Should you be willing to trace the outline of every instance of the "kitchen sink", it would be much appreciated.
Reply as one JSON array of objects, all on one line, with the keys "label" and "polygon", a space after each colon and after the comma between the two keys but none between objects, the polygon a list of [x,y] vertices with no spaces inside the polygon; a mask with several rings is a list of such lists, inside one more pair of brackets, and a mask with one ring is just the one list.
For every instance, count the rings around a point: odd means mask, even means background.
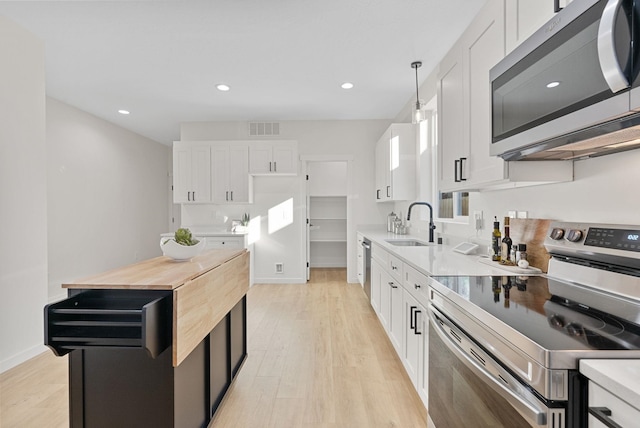
[{"label": "kitchen sink", "polygon": [[396,246],[428,246],[429,244],[421,241],[410,239],[399,239],[395,240],[386,240],[386,242]]}]

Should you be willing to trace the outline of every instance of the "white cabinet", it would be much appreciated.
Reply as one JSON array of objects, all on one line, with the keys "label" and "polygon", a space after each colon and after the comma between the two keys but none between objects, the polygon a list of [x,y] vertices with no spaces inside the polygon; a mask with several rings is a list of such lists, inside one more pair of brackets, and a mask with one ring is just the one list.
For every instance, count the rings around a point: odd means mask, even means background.
[{"label": "white cabinet", "polygon": [[424,327],[424,320],[426,316],[426,312],[424,307],[406,290],[404,292],[404,323],[405,321],[403,348],[401,357],[406,371],[415,387],[417,388],[419,377],[424,367],[425,362],[424,357],[424,338],[426,333]]},{"label": "white cabinet", "polygon": [[462,125],[464,108],[462,50],[458,41],[440,63],[440,72],[438,76],[437,90],[438,116],[438,184],[439,190],[446,191],[455,188],[466,177],[465,163],[468,157],[468,149],[464,141],[464,129]]},{"label": "white cabinet", "polygon": [[223,236],[213,237],[205,237],[205,250],[214,249],[237,249],[246,247],[245,242],[245,238],[242,236],[237,236],[233,237],[229,236]]},{"label": "white cabinet", "polygon": [[573,180],[573,162],[560,161],[520,162],[506,162],[489,154],[491,142],[491,99],[489,70],[505,56],[505,2],[501,0],[489,0],[459,40],[441,62],[438,78],[438,116],[439,124],[438,165],[438,186],[440,191],[455,191],[495,189]]},{"label": "white cabinet", "polygon": [[249,170],[251,175],[297,175],[298,171],[298,159],[297,142],[293,141],[278,141],[268,142],[262,141],[250,143],[249,152]]},{"label": "white cabinet", "polygon": [[381,276],[384,269],[380,263],[377,259],[373,258],[371,266],[371,305],[378,316],[380,312],[381,286]]},{"label": "white cabinet", "polygon": [[[412,305],[416,304],[419,306],[414,310],[413,317],[413,336],[410,336],[414,342],[407,349],[407,358],[414,358],[417,352],[417,372],[415,373],[414,384],[425,406],[427,406],[428,398],[428,370],[429,366],[428,362],[429,324],[428,315],[425,307],[419,304],[413,297]],[[409,265],[404,264],[403,268],[404,278],[405,293],[410,296],[411,294],[409,290],[419,293],[428,290],[428,277]],[[409,324],[405,331],[407,331],[407,337],[411,335],[410,328],[412,324]],[[413,363],[411,360],[409,366],[413,368]],[[409,305],[409,315],[411,315],[410,311],[411,307]],[[413,348],[418,347],[417,351]]]},{"label": "white cabinet", "polygon": [[[588,392],[589,409],[596,411],[604,412],[606,419],[615,423],[622,427],[630,427],[637,426],[640,419],[640,403],[635,403],[637,407],[634,407],[622,399],[596,383],[589,381]],[[590,413],[588,417],[588,428],[605,428],[612,425],[606,425],[599,420],[592,414]]]},{"label": "white cabinet", "polygon": [[393,345],[399,355],[400,355],[403,341],[404,321],[403,311],[404,301],[404,294],[403,289],[400,283],[394,280],[390,286],[388,328],[388,334]]},{"label": "white cabinet", "polygon": [[211,147],[212,167],[212,201],[215,203],[252,203],[253,193],[252,185],[253,179],[249,174],[249,148],[248,144],[238,143],[213,143]]},{"label": "white cabinet", "polygon": [[357,253],[356,261],[357,265],[357,276],[359,284],[364,287],[365,276],[365,261],[364,259],[365,255],[363,245],[364,239],[363,234],[357,233],[357,241],[356,245]]},{"label": "white cabinet", "polygon": [[209,144],[194,143],[186,142],[174,142],[173,149],[173,197],[174,203],[204,203],[211,202],[211,153]]},{"label": "white cabinet", "polygon": [[375,178],[376,188],[376,202],[411,200],[415,199],[416,163],[416,137],[414,124],[392,124],[385,132],[379,140],[376,146]]},{"label": "white cabinet", "polygon": [[[509,53],[541,27],[550,19],[554,16],[554,0],[507,0],[505,5],[506,25],[506,45],[507,53]],[[561,2],[559,3],[568,3],[567,1]]]}]

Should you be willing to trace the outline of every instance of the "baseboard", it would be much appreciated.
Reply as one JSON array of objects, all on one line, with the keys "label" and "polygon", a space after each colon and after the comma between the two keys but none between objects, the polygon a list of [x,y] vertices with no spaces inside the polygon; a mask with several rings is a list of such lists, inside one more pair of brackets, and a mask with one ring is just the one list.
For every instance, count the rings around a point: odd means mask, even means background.
[{"label": "baseboard", "polygon": [[38,344],[38,345],[23,351],[7,359],[0,362],[0,373],[2,373],[13,368],[34,357],[48,350],[48,348],[42,344]]}]

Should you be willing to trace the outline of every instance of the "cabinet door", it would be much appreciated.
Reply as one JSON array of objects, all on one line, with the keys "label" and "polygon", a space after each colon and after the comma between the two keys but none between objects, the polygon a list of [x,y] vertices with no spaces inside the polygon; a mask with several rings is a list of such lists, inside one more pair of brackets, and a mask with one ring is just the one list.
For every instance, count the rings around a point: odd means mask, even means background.
[{"label": "cabinet door", "polygon": [[467,150],[464,139],[464,102],[462,57],[460,45],[456,44],[443,60],[440,65],[441,73],[438,78],[438,114],[439,130],[438,135],[439,155],[439,169],[438,173],[439,189],[444,190],[453,190],[460,185],[460,178],[459,167],[461,159],[467,157]]},{"label": "cabinet door", "polygon": [[297,160],[297,151],[295,143],[274,143],[272,152],[273,168],[273,173],[284,174],[297,174],[298,163]]},{"label": "cabinet door", "polygon": [[390,295],[390,305],[389,328],[388,330],[391,341],[395,348],[398,355],[401,355],[402,349],[404,325],[403,305],[404,305],[403,293],[403,288],[396,283],[391,286]]},{"label": "cabinet door", "polygon": [[379,314],[380,310],[381,281],[381,274],[383,270],[380,264],[377,260],[372,260],[371,273],[371,304],[376,313]]},{"label": "cabinet door", "polygon": [[390,153],[390,175],[391,195],[393,200],[415,200],[416,174],[416,157],[417,151],[415,126],[412,124],[394,124],[391,126]]},{"label": "cabinet door", "polygon": [[419,366],[421,358],[421,339],[422,333],[417,325],[422,315],[424,315],[424,310],[420,304],[406,291],[404,293],[404,319],[405,323],[402,359],[406,371],[415,387],[418,383]]},{"label": "cabinet door", "polygon": [[209,145],[192,145],[191,144],[175,144],[173,149],[174,199],[175,203],[211,202],[211,151]]},{"label": "cabinet door", "polygon": [[463,86],[467,89],[465,96],[468,101],[465,112],[468,119],[464,122],[469,124],[466,139],[468,140],[469,154],[467,162],[468,174],[468,184],[479,184],[504,179],[506,171],[504,162],[501,158],[490,155],[491,137],[491,91],[489,73],[490,69],[504,57],[504,2],[492,1],[487,4],[473,22],[465,34],[464,51],[464,59],[465,81],[469,83]]},{"label": "cabinet door", "polygon": [[191,178],[192,202],[211,202],[211,154],[210,145],[204,146],[195,146],[191,148],[191,165],[192,171]]},{"label": "cabinet door", "polygon": [[376,201],[381,202],[388,201],[390,198],[389,167],[389,140],[387,135],[385,134],[378,142],[376,146],[375,159],[375,172],[376,194]]},{"label": "cabinet door", "polygon": [[191,182],[191,151],[188,147],[180,146],[176,144],[173,149],[173,197],[174,203],[183,203],[190,202]]},{"label": "cabinet door", "polygon": [[272,149],[271,144],[265,143],[257,143],[250,146],[249,155],[249,168],[251,174],[268,174],[273,172]]},{"label": "cabinet door", "polygon": [[[541,27],[550,19],[554,16],[554,0],[510,0],[506,2],[506,48],[508,54]],[[559,3],[568,3],[566,0]]]},{"label": "cabinet door", "polygon": [[228,186],[230,193],[229,198],[231,202],[238,203],[248,203],[252,202],[251,178],[249,176],[249,150],[247,145],[236,145],[232,144],[229,148],[228,167]]},{"label": "cabinet door", "polygon": [[212,199],[214,203],[225,203],[229,201],[229,151],[229,147],[226,145],[214,145],[212,148]]},{"label": "cabinet door", "polygon": [[381,274],[380,295],[380,304],[379,317],[382,324],[388,334],[390,332],[391,298],[391,293],[392,287],[398,286],[393,278],[385,271],[383,270]]}]

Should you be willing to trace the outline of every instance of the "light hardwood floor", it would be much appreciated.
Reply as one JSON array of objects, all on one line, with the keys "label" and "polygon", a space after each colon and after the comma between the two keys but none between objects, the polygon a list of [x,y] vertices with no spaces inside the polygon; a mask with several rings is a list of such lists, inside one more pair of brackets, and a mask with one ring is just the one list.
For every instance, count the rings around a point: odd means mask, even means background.
[{"label": "light hardwood floor", "polygon": [[[215,428],[271,428],[426,427],[426,412],[400,361],[359,285],[346,283],[345,269],[312,269],[312,280],[306,285],[254,285],[248,294],[248,358],[211,425]],[[0,375],[0,427],[68,427],[67,380],[67,358],[55,358],[52,353],[48,352]]]}]

